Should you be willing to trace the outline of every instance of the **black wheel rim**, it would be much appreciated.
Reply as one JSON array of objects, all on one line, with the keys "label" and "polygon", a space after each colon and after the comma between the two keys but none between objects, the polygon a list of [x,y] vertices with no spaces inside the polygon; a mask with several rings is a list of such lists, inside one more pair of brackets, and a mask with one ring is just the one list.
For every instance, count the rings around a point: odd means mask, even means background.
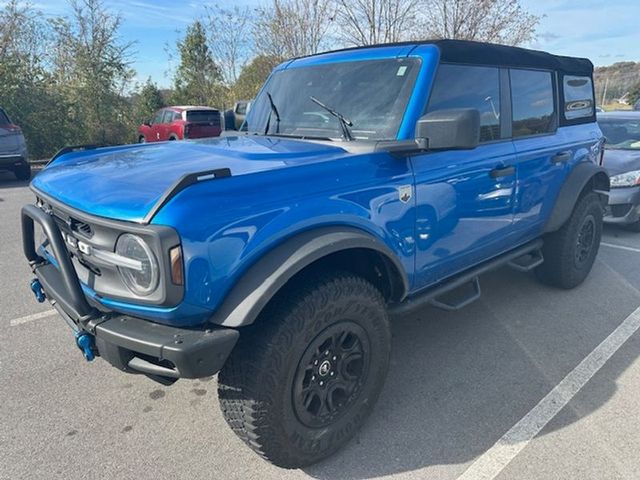
[{"label": "black wheel rim", "polygon": [[578,235],[575,256],[575,262],[576,266],[581,267],[589,258],[594,246],[596,231],[596,225],[594,217],[592,215],[588,215],[583,221],[579,230],[578,231]]},{"label": "black wheel rim", "polygon": [[331,326],[322,331],[313,339],[304,353],[297,367],[293,385],[293,403],[295,412],[300,422],[309,427],[316,428],[324,427],[334,422],[348,411],[357,399],[366,381],[370,359],[370,346],[367,334],[362,327],[351,321],[342,321]]}]

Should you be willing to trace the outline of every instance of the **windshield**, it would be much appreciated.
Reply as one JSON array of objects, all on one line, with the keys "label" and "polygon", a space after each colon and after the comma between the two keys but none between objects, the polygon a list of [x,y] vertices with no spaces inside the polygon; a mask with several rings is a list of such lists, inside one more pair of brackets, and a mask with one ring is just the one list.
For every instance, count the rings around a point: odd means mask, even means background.
[{"label": "windshield", "polygon": [[610,149],[640,150],[640,118],[636,119],[613,119],[599,120],[598,123],[606,139],[605,148]]},{"label": "windshield", "polygon": [[[396,138],[420,65],[419,60],[404,58],[336,63],[288,69],[274,73],[253,103],[243,129],[251,133],[288,135],[302,137],[344,138],[344,127],[338,117],[312,100],[312,97],[350,121],[349,131],[354,140],[392,140]],[[274,110],[269,99],[269,94],[273,102]]]}]

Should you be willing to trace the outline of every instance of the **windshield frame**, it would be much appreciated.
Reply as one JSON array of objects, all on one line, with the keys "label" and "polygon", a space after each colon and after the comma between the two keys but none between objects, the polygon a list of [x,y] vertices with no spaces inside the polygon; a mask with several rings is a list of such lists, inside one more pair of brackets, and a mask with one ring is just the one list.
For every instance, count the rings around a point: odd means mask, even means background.
[{"label": "windshield frame", "polygon": [[[391,115],[388,123],[381,124],[381,128],[374,131],[363,126],[359,131],[357,123],[354,119],[354,137],[351,141],[345,138],[338,118],[331,116],[332,122],[324,128],[314,127],[302,124],[298,127],[296,123],[290,123],[286,128],[274,133],[275,128],[271,128],[267,136],[273,136],[311,140],[347,142],[365,142],[394,141],[398,140],[411,105],[415,96],[415,91],[419,84],[424,66],[424,62],[422,56],[411,56],[384,56],[358,59],[344,58],[336,58],[329,62],[305,63],[300,66],[288,64],[281,68],[274,70],[262,87],[258,94],[252,102],[252,107],[241,127],[241,131],[251,135],[265,135],[264,128],[270,108],[264,108],[266,113],[258,123],[254,117],[260,114],[259,107],[262,102],[268,107],[267,93],[272,94],[274,83],[283,75],[290,74],[297,71],[325,68],[330,66],[371,64],[386,62],[392,62],[397,63],[399,67],[410,64],[410,69],[405,82],[398,84],[398,88],[387,97],[391,99],[388,112],[382,115]],[[301,93],[311,107],[314,103],[309,97],[317,95],[319,100],[326,101],[322,92],[318,93],[311,88]],[[343,112],[344,105],[333,105],[330,98],[326,103],[340,114],[349,117],[349,113]],[[276,106],[281,116],[286,117],[286,103],[281,106],[281,100],[275,99]],[[372,131],[372,135],[367,137],[362,135],[362,131]],[[299,127],[301,133],[295,133]],[[309,129],[309,133],[302,132]],[[375,89],[375,84],[370,87]],[[294,121],[299,119],[294,116]]]}]

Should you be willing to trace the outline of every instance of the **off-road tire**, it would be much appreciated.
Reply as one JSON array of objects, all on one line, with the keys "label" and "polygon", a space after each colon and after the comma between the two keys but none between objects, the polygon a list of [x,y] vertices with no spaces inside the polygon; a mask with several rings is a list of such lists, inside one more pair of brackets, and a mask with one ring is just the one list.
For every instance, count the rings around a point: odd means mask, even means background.
[{"label": "off-road tire", "polygon": [[[545,236],[542,251],[544,259],[544,263],[536,269],[537,276],[543,283],[560,288],[571,289],[581,284],[590,272],[599,248],[602,231],[602,223],[603,211],[601,202],[597,193],[589,192],[579,198],[570,217],[560,229]],[[585,254],[585,246],[580,243],[582,239],[581,234],[589,223],[593,229],[593,234],[590,247]],[[585,255],[581,262],[577,258]]]},{"label": "off-road tire", "polygon": [[31,176],[31,166],[28,164],[24,165],[22,165],[15,168],[14,173],[17,179],[21,181],[25,181],[30,180]]},{"label": "off-road tire", "polygon": [[[349,273],[334,273],[300,278],[295,286],[279,294],[262,312],[256,324],[241,331],[240,339],[219,375],[218,382],[219,402],[225,419],[234,432],[253,450],[271,463],[284,468],[299,468],[316,462],[332,454],[353,437],[372,409],[382,388],[388,368],[391,338],[385,302],[380,292],[368,282]],[[316,429],[303,422],[296,406],[295,387],[301,371],[310,372],[305,360],[324,333],[343,328],[349,324],[365,334],[370,349],[367,372],[356,391],[344,405],[341,416],[326,420],[330,423]]]}]

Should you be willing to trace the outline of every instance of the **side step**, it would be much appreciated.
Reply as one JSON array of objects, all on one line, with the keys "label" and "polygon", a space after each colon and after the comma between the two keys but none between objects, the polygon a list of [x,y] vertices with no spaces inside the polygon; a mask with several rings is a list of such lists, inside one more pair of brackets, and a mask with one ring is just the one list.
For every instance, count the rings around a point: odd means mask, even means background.
[{"label": "side step", "polygon": [[[482,274],[495,269],[504,265],[509,265],[521,271],[527,271],[542,263],[543,259],[540,250],[543,244],[541,238],[499,256],[442,282],[438,285],[430,288],[425,291],[408,298],[402,302],[389,305],[389,315],[396,316],[406,314],[423,307],[430,305],[447,310],[457,310],[471,303],[479,298],[481,294],[478,277]],[[470,283],[472,291],[456,300],[448,302],[441,299],[444,295]],[[530,257],[534,260],[528,259],[523,257]]]}]

